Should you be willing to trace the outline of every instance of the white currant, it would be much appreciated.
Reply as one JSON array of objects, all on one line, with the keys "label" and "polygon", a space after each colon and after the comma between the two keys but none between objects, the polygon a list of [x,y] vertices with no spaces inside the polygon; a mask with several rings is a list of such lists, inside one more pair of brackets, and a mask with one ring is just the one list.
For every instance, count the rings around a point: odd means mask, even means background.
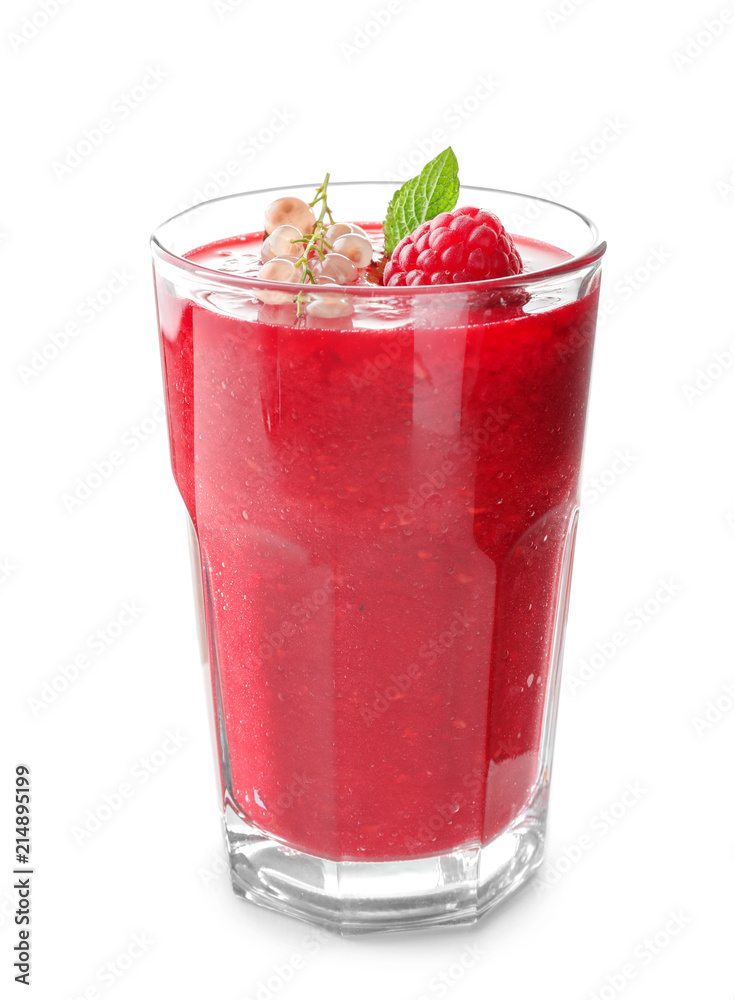
[{"label": "white currant", "polygon": [[339,297],[332,295],[327,296],[314,296],[306,307],[306,313],[310,316],[325,319],[332,319],[344,317],[350,315],[354,312],[354,307],[348,299]]},{"label": "white currant", "polygon": [[366,237],[356,234],[349,234],[340,237],[334,242],[333,247],[334,253],[342,254],[348,258],[359,268],[367,267],[370,263],[372,259],[372,245]]},{"label": "white currant", "polygon": [[296,227],[304,234],[313,232],[316,220],[312,207],[300,199],[293,197],[284,197],[275,200],[265,209],[264,226],[266,235],[270,235],[275,229],[284,225],[291,225]]},{"label": "white currant", "polygon": [[[265,262],[258,272],[258,278],[281,282],[299,283],[301,279],[301,273],[292,260],[277,257]],[[294,301],[294,293],[263,289],[256,289],[255,294],[261,301],[270,304],[280,304]]]},{"label": "white currant", "polygon": [[341,236],[347,235],[352,232],[352,227],[350,223],[339,222],[332,225],[325,231],[325,238],[328,243],[333,245],[334,241]]},{"label": "white currant", "polygon": [[297,227],[290,225],[284,225],[276,228],[266,239],[263,244],[263,251],[269,255],[261,257],[263,261],[281,256],[299,255],[299,244],[292,242],[303,238],[303,234]]},{"label": "white currant", "polygon": [[338,284],[348,284],[354,281],[357,276],[358,270],[355,264],[347,257],[341,254],[329,252],[325,255],[324,259],[318,262],[312,269],[314,276],[318,280],[319,276],[333,277]]}]

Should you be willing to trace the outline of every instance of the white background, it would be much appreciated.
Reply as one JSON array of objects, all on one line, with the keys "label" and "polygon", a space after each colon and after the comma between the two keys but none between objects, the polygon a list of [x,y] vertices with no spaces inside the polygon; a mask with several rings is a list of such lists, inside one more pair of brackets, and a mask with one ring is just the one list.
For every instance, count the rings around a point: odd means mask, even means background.
[{"label": "white background", "polygon": [[[734,373],[730,234],[734,219],[734,145],[729,125],[734,45],[734,8],[685,0],[596,0],[491,4],[401,0],[376,33],[372,13],[387,2],[266,3],[204,0],[46,0],[46,24],[39,4],[5,0],[1,17],[3,128],[0,270],[3,280],[1,606],[4,622],[0,789],[0,983],[6,996],[135,998],[416,997],[579,998],[731,998],[734,697],[731,643],[734,486],[731,455]],[[438,130],[456,148],[464,182],[551,194],[594,217],[609,243],[585,457],[585,494],[573,588],[545,868],[536,881],[472,930],[317,940],[307,926],[247,905],[233,896],[225,876],[203,684],[198,659],[182,503],[174,487],[161,423],[134,447],[135,429],[155,425],[161,385],[147,239],[152,228],[179,208],[207,195],[310,180],[383,178]],[[33,772],[33,984],[29,992],[13,982],[11,796],[16,762]],[[115,449],[125,460],[89,498],[68,512],[62,498]],[[134,793],[93,835],[79,839],[78,828],[125,781]],[[121,636],[96,656],[87,638],[115,621],[125,601],[142,609]],[[104,117],[114,128],[70,171],[57,167]],[[45,687],[86,650],[90,664],[48,704],[37,707]],[[184,741],[145,782],[139,762],[164,746],[169,729]],[[34,352],[45,349],[73,321],[77,332],[43,367]],[[146,943],[138,958],[126,957],[136,934]],[[573,684],[594,653],[591,680]],[[661,580],[675,593],[659,603]]]}]

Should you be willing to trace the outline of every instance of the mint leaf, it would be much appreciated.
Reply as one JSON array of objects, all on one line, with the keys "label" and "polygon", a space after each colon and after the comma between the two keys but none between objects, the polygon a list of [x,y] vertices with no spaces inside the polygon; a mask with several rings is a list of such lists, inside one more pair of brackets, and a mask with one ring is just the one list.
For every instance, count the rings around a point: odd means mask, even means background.
[{"label": "mint leaf", "polygon": [[385,235],[385,252],[389,257],[399,242],[421,224],[432,219],[442,212],[451,211],[457,203],[459,190],[458,163],[452,148],[448,147],[426,165],[418,176],[409,180],[396,191],[389,204],[383,226]]}]

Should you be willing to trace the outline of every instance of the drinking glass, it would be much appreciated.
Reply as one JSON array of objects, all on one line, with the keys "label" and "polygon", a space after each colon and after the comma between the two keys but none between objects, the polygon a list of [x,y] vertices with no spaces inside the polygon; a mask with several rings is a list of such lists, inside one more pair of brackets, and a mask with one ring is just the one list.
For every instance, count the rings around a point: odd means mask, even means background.
[{"label": "drinking glass", "polygon": [[[559,682],[578,506],[579,479],[603,245],[589,220],[564,206],[526,195],[463,185],[458,204],[477,204],[498,214],[534,271],[513,277],[453,285],[399,287],[306,285],[302,303],[294,303],[294,286],[242,275],[227,239],[262,229],[263,210],[273,199],[291,194],[310,200],[312,186],[220,197],[177,215],[155,231],[152,243],[173,474],[190,519],[201,628],[219,756],[222,810],[234,890],[251,901],[345,933],[472,922],[528,879],[542,859]],[[365,226],[381,218],[395,185],[385,183],[330,184],[330,199],[340,216]],[[221,240],[217,270],[185,255]]]}]

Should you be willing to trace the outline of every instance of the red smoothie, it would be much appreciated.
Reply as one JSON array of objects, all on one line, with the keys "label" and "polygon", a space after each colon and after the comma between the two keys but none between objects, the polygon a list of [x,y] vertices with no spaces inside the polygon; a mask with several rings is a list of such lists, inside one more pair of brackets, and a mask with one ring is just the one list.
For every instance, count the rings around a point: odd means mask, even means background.
[{"label": "red smoothie", "polygon": [[[574,527],[599,278],[581,298],[536,312],[523,295],[507,306],[482,296],[458,306],[446,286],[445,307],[376,308],[369,324],[296,316],[295,305],[225,308],[212,299],[183,303],[160,281],[158,291],[173,470],[199,539],[204,574],[210,651],[223,717],[225,784],[234,806],[251,825],[297,849],[335,860],[380,861],[444,853],[460,846],[487,842],[523,811],[542,777],[541,745],[559,603],[558,584]],[[253,275],[260,235],[216,243],[186,255],[200,266]],[[527,271],[568,260],[565,252],[513,236]]]}]

